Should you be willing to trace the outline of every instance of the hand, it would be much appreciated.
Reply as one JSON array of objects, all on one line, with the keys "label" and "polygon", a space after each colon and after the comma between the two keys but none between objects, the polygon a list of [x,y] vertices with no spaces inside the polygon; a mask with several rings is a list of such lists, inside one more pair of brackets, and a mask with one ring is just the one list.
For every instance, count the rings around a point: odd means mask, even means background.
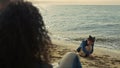
[{"label": "hand", "polygon": [[89,56],[90,58],[94,58],[94,57],[91,53]]}]

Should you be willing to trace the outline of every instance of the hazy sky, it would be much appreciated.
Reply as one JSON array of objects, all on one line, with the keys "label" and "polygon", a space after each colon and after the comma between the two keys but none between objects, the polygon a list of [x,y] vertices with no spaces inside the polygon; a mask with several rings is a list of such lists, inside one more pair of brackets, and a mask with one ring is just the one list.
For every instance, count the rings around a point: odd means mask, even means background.
[{"label": "hazy sky", "polygon": [[48,4],[46,3],[51,4],[79,4],[92,5],[120,5],[120,0],[32,0],[30,1],[34,1],[38,3],[38,2],[41,3],[45,3]]}]

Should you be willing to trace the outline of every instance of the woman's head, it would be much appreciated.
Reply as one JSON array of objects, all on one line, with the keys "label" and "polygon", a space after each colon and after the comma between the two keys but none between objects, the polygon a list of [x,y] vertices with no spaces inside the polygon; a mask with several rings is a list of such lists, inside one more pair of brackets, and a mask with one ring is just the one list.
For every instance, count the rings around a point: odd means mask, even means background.
[{"label": "woman's head", "polygon": [[24,0],[0,0],[0,11],[6,8],[7,6],[10,2],[15,2],[22,1]]},{"label": "woman's head", "polygon": [[0,0],[0,12],[2,10],[7,6],[10,1],[11,0]]},{"label": "woman's head", "polygon": [[32,68],[34,65],[35,60],[38,59],[42,62],[46,62],[46,64],[49,60],[49,53],[51,45],[51,41],[47,31],[45,27],[45,25],[42,17],[37,8],[32,5],[31,3],[25,2],[18,2],[14,3],[10,3],[6,9],[3,12],[0,17],[0,56],[0,67],[1,65],[6,66],[3,68],[7,68],[8,65],[8,68],[12,67],[13,68]]}]

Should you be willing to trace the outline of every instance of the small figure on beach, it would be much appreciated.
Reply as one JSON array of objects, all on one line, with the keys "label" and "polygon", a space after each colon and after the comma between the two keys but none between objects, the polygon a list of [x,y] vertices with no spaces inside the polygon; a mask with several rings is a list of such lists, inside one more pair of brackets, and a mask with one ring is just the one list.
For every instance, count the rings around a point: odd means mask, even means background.
[{"label": "small figure on beach", "polygon": [[85,57],[91,57],[92,59],[93,55],[92,54],[94,50],[94,47],[95,37],[92,37],[90,34],[88,38],[86,39],[88,40],[83,40],[79,47],[77,48],[77,52],[78,52],[80,56]]}]

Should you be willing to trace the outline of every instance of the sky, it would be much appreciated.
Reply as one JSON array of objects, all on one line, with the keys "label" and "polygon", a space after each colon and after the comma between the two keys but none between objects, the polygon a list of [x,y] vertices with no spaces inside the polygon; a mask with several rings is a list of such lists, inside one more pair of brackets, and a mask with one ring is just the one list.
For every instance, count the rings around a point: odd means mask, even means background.
[{"label": "sky", "polygon": [[120,5],[120,0],[29,0],[36,3],[49,4],[74,4],[87,5]]}]

